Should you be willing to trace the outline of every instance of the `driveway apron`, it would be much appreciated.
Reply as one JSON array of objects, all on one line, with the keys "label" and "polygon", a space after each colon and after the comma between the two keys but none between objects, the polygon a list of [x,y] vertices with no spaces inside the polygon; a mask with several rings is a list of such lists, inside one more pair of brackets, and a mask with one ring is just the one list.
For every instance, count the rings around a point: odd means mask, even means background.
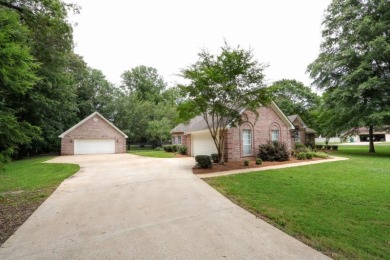
[{"label": "driveway apron", "polygon": [[49,162],[58,163],[75,163],[81,166],[80,171],[63,182],[57,189],[3,245],[0,249],[0,259],[214,259],[219,258],[242,259],[327,259],[327,257],[277,229],[231,202],[192,173],[191,168],[194,164],[194,158],[184,158],[162,159],[142,157],[128,154],[116,155],[92,155],[58,157]]}]

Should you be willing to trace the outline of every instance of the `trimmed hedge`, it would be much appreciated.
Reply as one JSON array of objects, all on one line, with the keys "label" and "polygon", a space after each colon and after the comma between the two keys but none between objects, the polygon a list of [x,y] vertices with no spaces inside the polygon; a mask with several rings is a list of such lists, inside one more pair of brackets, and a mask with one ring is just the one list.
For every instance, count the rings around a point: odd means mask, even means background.
[{"label": "trimmed hedge", "polygon": [[212,166],[211,156],[205,155],[197,155],[196,157],[195,155],[195,160],[201,168],[211,168]]},{"label": "trimmed hedge", "polygon": [[338,149],[338,145],[315,145],[315,149],[318,150],[332,150],[337,151]]}]

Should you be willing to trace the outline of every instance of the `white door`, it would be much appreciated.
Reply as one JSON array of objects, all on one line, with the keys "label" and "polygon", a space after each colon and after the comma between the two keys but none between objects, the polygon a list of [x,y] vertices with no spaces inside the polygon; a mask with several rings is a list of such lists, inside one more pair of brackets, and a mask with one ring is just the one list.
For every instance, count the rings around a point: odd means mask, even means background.
[{"label": "white door", "polygon": [[200,155],[209,155],[218,153],[216,147],[212,138],[209,132],[206,133],[192,134],[191,139],[192,142],[193,156]]},{"label": "white door", "polygon": [[74,142],[74,154],[114,154],[115,152],[115,139],[75,139]]}]

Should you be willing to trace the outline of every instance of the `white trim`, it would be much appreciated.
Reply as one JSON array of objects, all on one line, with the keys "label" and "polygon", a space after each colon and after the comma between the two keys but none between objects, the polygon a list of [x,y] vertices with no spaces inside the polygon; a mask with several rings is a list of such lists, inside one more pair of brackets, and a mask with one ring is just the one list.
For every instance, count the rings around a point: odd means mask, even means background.
[{"label": "white trim", "polygon": [[271,101],[270,107],[277,113],[282,120],[283,121],[285,122],[287,126],[289,126],[290,131],[291,130],[295,129],[294,125],[290,121],[287,117],[273,101]]},{"label": "white trim", "polygon": [[113,128],[126,138],[128,138],[129,137],[125,134],[99,113],[97,112],[95,112],[93,113],[66,131],[57,137],[62,138],[64,138],[65,134],[66,135],[84,123],[88,120],[97,115],[98,116],[111,126]]}]

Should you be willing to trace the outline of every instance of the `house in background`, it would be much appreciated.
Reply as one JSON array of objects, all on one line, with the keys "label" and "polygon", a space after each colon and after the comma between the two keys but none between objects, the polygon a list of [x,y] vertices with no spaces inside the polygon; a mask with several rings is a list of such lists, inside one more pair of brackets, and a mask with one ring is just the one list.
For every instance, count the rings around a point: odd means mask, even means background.
[{"label": "house in background", "polygon": [[[347,142],[369,142],[369,128],[367,127],[358,127],[360,128],[353,129],[341,135],[345,138],[346,143]],[[373,141],[376,142],[390,142],[390,134],[389,127],[385,127],[384,129],[375,129],[375,127],[374,126]]]},{"label": "house in background", "polygon": [[295,129],[292,132],[292,145],[296,144],[294,143],[299,143],[305,146],[309,144],[314,145],[315,143],[315,139],[316,131],[306,126],[306,125],[303,120],[298,116],[300,115],[292,115],[288,116],[288,118],[293,125]]},{"label": "house in background", "polygon": [[[246,121],[240,126],[228,128],[225,134],[225,161],[239,161],[249,157],[255,157],[258,153],[258,148],[260,144],[264,144],[271,140],[285,143],[289,153],[292,148],[292,144],[291,131],[295,129],[294,126],[274,102],[267,106],[261,106],[258,110],[259,116],[257,119],[255,114],[248,110],[243,110],[241,114]],[[187,154],[191,156],[202,155],[209,155],[217,153],[215,145],[205,121],[200,115],[190,120],[189,124],[180,124],[171,130],[173,144],[179,144],[188,146]]]}]

